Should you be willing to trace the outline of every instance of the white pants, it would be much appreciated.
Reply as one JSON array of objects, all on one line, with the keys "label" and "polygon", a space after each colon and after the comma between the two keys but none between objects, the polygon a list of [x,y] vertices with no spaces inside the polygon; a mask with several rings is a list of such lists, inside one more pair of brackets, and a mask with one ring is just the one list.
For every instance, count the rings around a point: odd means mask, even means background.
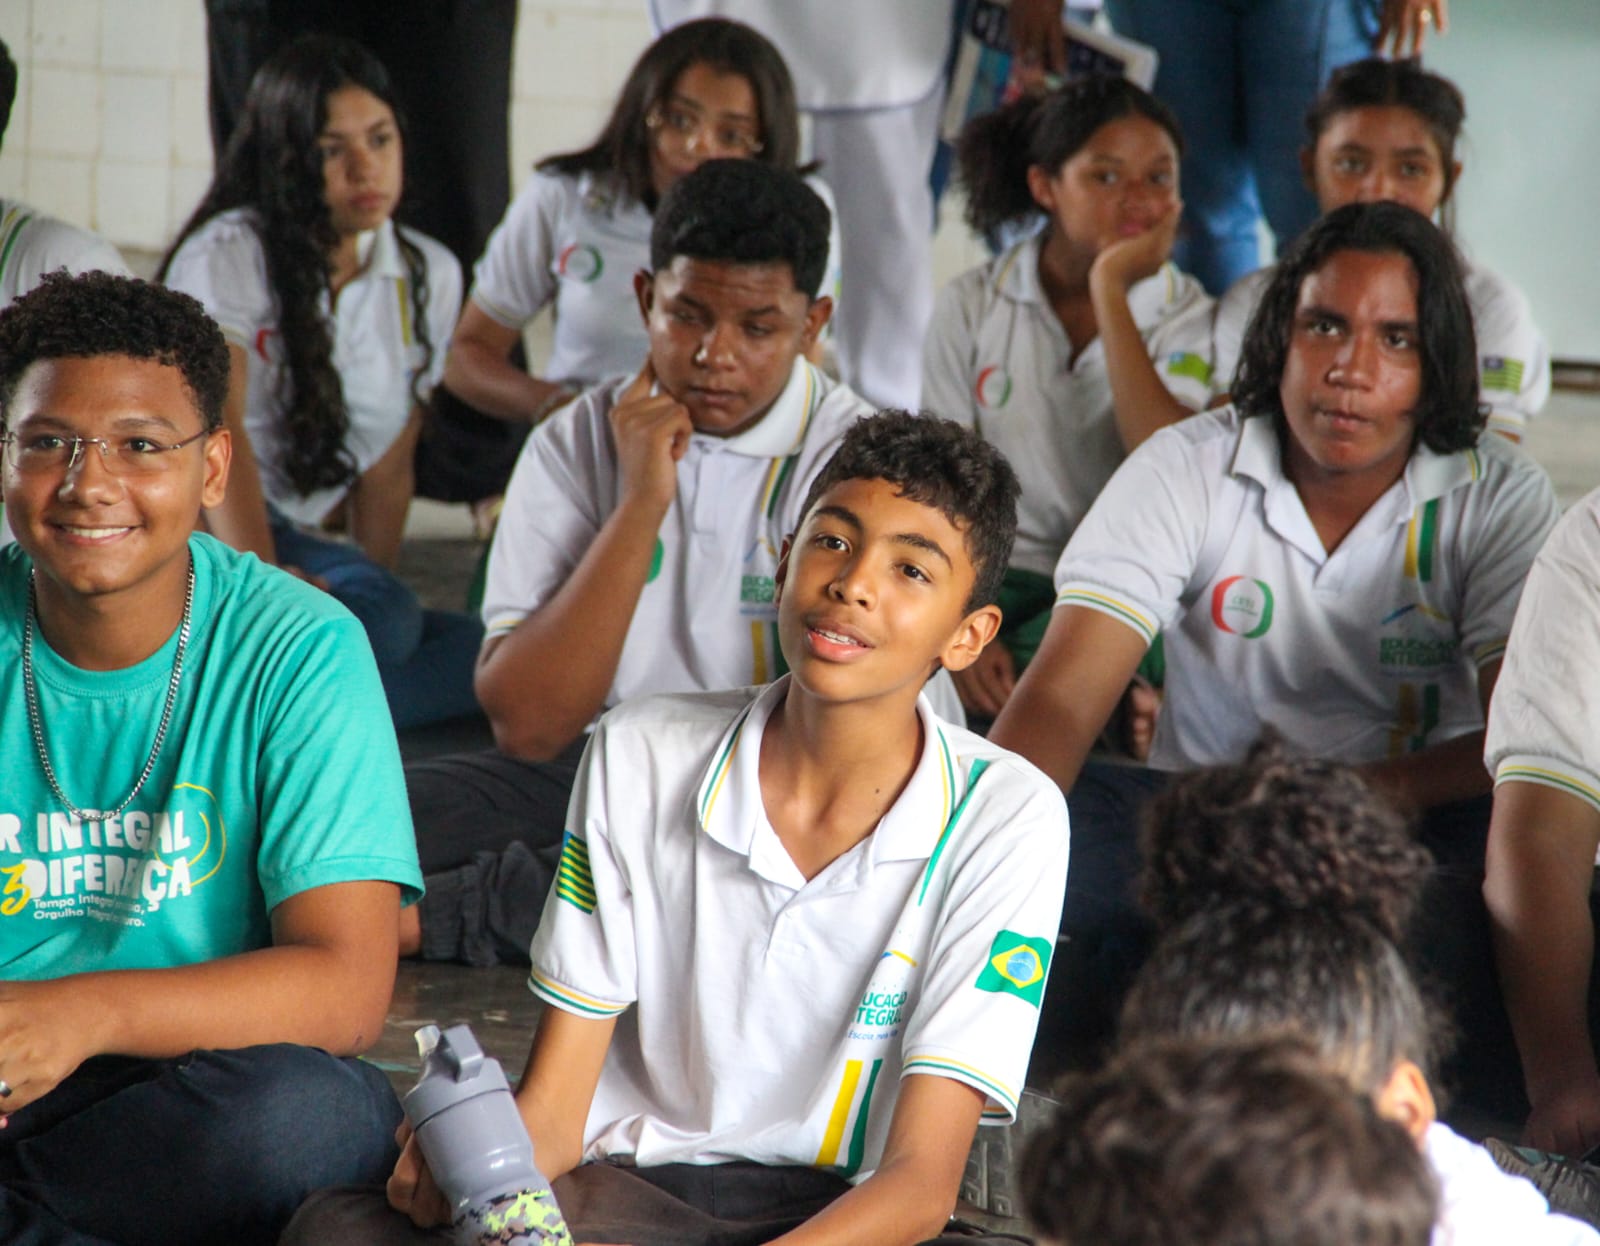
[{"label": "white pants", "polygon": [[834,341],[843,380],[874,405],[917,409],[920,394],[922,342],[933,308],[932,246],[933,208],[928,176],[937,138],[944,93],[942,83],[922,100],[895,108],[810,112],[813,156],[824,163],[820,172],[835,194],[842,240],[841,297],[835,320]]}]

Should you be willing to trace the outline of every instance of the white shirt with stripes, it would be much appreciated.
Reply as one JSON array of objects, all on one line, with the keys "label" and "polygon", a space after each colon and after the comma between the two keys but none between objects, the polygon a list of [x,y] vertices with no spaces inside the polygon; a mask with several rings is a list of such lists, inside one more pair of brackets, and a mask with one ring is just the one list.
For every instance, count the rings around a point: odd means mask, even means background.
[{"label": "white shirt with stripes", "polygon": [[[424,397],[442,375],[446,351],[461,304],[460,264],[442,244],[409,228],[405,235],[423,254],[427,279],[426,323],[433,354],[428,360],[415,328],[411,281],[390,220],[361,240],[367,259],[361,271],[342,288],[329,316],[334,359],[351,421],[345,442],[360,472],[374,465],[404,429],[415,405],[412,378],[426,366],[416,388]],[[277,298],[268,281],[265,256],[250,208],[218,213],[185,241],[170,265],[166,284],[195,296],[218,323],[230,344],[243,348],[249,364],[245,420],[268,501],[289,519],[313,527],[346,496],[347,487],[321,488],[306,496],[298,493],[280,463],[286,446],[281,393],[287,366],[281,339]]]},{"label": "white shirt with stripes", "polygon": [[[922,406],[976,430],[1006,455],[1022,485],[1012,566],[1049,576],[1067,540],[1125,455],[1117,427],[1103,343],[1097,336],[1074,360],[1067,335],[1041,287],[1038,271],[1039,238],[1034,237],[955,279],[940,292],[924,349]],[[1196,410],[1205,406],[1210,393],[1212,301],[1196,281],[1169,263],[1128,291],[1130,309],[1163,384],[1178,401]]]},{"label": "white shirt with stripes", "polygon": [[0,199],[0,309],[34,288],[45,273],[64,268],[74,275],[96,270],[126,276],[130,273],[118,249],[93,233],[42,214],[26,204],[14,200]]},{"label": "white shirt with stripes", "polygon": [[[1529,420],[1538,415],[1548,401],[1551,385],[1551,359],[1547,342],[1536,325],[1526,296],[1512,283],[1486,267],[1463,264],[1465,290],[1472,315],[1479,362],[1480,400],[1490,407],[1489,429],[1519,437]],[[1268,266],[1237,280],[1217,302],[1214,322],[1215,392],[1227,393],[1238,364],[1246,327],[1276,268]]]},{"label": "white shirt with stripes", "polygon": [[1202,414],[1155,434],[1118,470],[1066,549],[1056,570],[1057,601],[1109,613],[1148,641],[1166,633],[1167,688],[1150,761],[1155,768],[1173,770],[1237,761],[1267,726],[1276,727],[1294,747],[1349,764],[1398,757],[1483,727],[1477,671],[1501,657],[1528,568],[1559,513],[1545,472],[1504,439],[1485,435],[1475,449],[1441,455],[1418,445],[1399,480],[1376,501],[1331,555],[1325,551],[1294,485],[1283,472],[1280,436],[1272,418],[1241,419],[1232,407]]},{"label": "white shirt with stripes", "polygon": [[916,1073],[951,1078],[981,1092],[989,1124],[1014,1120],[1057,932],[1068,861],[1068,817],[1059,789],[1028,762],[936,717],[925,697],[918,704],[925,742],[909,783],[872,833],[808,880],[794,864],[764,812],[758,768],[763,728],[787,691],[787,680],[765,689],[649,698],[608,713],[594,733],[577,776],[561,867],[532,946],[531,988],[546,1003],[581,1016],[620,1016],[585,1129],[585,1160],[628,1154],[641,1165],[743,1161],[828,1168],[859,1182],[878,1166],[902,1078]]},{"label": "white shirt with stripes", "polygon": [[1537,783],[1564,791],[1600,810],[1600,642],[1600,494],[1597,489],[1569,509],[1540,552],[1529,575],[1495,693],[1486,745],[1486,761],[1498,784],[1510,780]]}]

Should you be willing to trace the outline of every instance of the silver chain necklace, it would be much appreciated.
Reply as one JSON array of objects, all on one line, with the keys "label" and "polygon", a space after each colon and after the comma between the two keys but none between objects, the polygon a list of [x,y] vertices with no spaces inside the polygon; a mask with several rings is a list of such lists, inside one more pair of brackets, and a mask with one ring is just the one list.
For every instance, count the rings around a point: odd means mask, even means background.
[{"label": "silver chain necklace", "polygon": [[55,796],[79,822],[102,822],[119,816],[131,803],[142,789],[153,769],[161,751],[170,722],[180,681],[184,656],[190,634],[192,606],[196,579],[192,555],[188,572],[186,594],[176,650],[162,714],[150,753],[141,773],[129,794],[112,810],[79,809],[65,795],[51,765],[42,727],[32,663],[33,638],[37,609],[37,596],[34,572],[30,571],[28,604],[22,650],[22,665],[28,714],[38,757],[49,786]]}]

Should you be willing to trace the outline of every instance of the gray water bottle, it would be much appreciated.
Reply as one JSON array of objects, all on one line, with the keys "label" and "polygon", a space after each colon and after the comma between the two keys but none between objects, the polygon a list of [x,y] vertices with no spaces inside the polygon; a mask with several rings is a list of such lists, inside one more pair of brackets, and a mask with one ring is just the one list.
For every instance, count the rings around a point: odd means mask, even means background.
[{"label": "gray water bottle", "polygon": [[429,1169],[450,1206],[457,1246],[572,1246],[572,1239],[549,1184],[535,1166],[533,1148],[499,1062],[484,1055],[469,1026],[462,1024],[441,1032],[435,1025],[424,1026],[415,1033],[423,1067],[418,1082],[405,1097],[404,1108]]}]

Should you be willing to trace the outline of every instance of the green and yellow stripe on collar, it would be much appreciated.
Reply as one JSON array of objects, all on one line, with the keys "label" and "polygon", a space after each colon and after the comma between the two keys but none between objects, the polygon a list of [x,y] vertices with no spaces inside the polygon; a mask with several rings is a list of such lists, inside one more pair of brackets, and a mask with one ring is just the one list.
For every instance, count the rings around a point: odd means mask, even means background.
[{"label": "green and yellow stripe on collar", "polygon": [[742,711],[713,767],[702,784],[698,805],[699,818],[703,829],[709,825],[716,803],[723,791],[741,740],[743,731],[754,703]]},{"label": "green and yellow stripe on collar", "polygon": [[785,484],[793,473],[798,457],[804,446],[807,432],[821,401],[822,391],[814,366],[807,362],[804,366],[805,387],[802,408],[802,417],[795,441],[788,454],[773,459],[763,487],[758,511],[769,520],[775,518],[778,500]]},{"label": "green and yellow stripe on collar", "polygon": [[15,204],[10,206],[0,218],[0,282],[3,282],[17,243],[24,228],[33,218],[33,214],[20,204]]}]

